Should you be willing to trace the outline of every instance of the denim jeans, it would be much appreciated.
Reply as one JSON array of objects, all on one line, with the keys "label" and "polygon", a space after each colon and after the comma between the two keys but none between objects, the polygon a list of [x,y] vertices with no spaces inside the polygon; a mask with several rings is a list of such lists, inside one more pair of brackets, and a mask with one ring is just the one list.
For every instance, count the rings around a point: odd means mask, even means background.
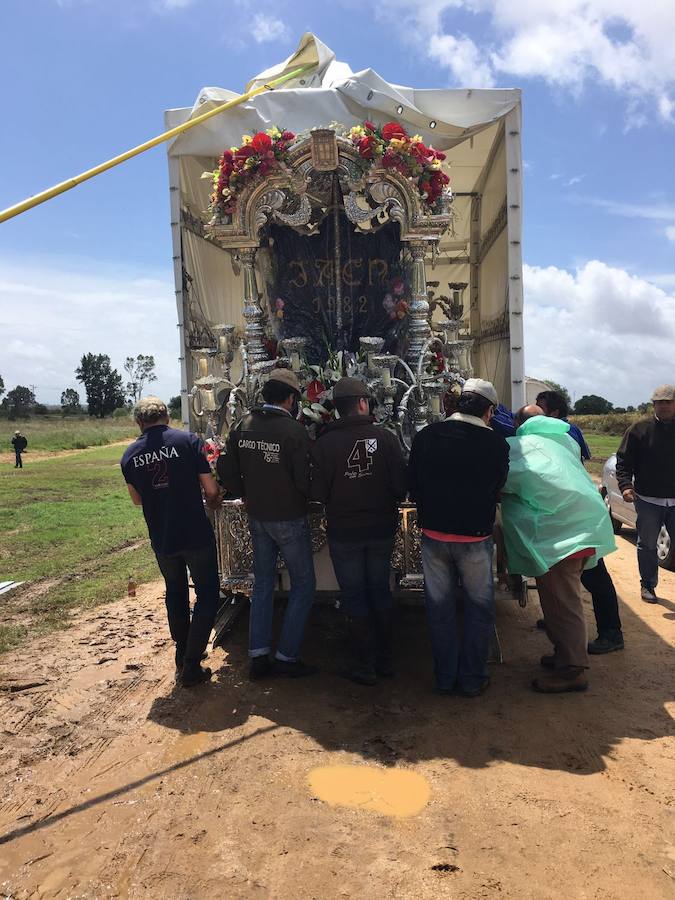
[{"label": "denim jeans", "polygon": [[[494,629],[494,590],[492,566],[493,540],[465,543],[436,541],[422,534],[422,558],[425,581],[426,608],[434,659],[435,674],[438,687],[449,691],[457,685],[463,689],[470,690],[480,687],[487,676],[487,660]],[[456,611],[461,589],[464,600],[464,623],[461,641],[457,630]]]},{"label": "denim jeans", "polygon": [[621,631],[622,627],[618,607],[617,594],[611,577],[602,558],[595,567],[582,571],[581,582],[584,588],[591,594],[598,633],[601,636],[611,632]]},{"label": "denim jeans", "polygon": [[345,542],[329,539],[329,550],[335,573],[340,588],[342,607],[348,617],[367,617],[374,613],[390,611],[392,604],[390,585],[391,559],[394,543],[394,537],[380,538],[355,542]]},{"label": "denim jeans", "polygon": [[274,591],[276,575],[277,558],[280,553],[288,570],[291,586],[276,656],[279,660],[294,661],[298,658],[308,616],[314,600],[315,588],[315,578],[309,525],[306,516],[295,520],[277,521],[261,521],[249,517],[249,527],[253,545],[254,587],[251,599],[249,639],[249,656],[254,657],[266,655],[270,653],[274,606]]},{"label": "denim jeans", "polygon": [[[208,544],[195,550],[188,550],[169,555],[155,554],[166,585],[166,606],[170,633],[187,665],[198,664],[206,648],[220,602],[220,589],[215,540],[211,540]],[[196,600],[191,619],[190,612],[188,580],[188,568],[195,586]]]},{"label": "denim jeans", "polygon": [[638,535],[637,548],[638,564],[642,586],[652,589],[656,588],[658,581],[658,570],[657,541],[661,528],[665,525],[672,540],[675,539],[675,506],[665,507],[635,497],[635,504],[637,515],[637,531]]}]

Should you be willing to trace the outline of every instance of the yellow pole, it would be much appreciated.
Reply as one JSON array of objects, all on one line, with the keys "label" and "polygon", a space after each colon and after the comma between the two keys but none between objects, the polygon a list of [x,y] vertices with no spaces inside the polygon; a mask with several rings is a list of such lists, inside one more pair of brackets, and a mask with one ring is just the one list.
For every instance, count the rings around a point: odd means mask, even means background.
[{"label": "yellow pole", "polygon": [[58,184],[0,212],[0,223],[18,215],[50,199],[75,187],[85,181],[126,161],[152,148],[257,95],[280,85],[307,72],[316,67],[317,63],[310,63],[293,70],[269,82],[169,130],[111,159],[72,178]]}]

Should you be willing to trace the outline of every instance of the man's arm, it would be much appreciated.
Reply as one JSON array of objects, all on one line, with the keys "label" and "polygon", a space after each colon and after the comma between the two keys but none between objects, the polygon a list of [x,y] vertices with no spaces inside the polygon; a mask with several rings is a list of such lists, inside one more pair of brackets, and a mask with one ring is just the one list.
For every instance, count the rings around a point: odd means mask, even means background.
[{"label": "man's arm", "polygon": [[138,506],[142,506],[142,499],[140,494],[132,484],[127,483],[128,492],[134,505]]},{"label": "man's arm", "polygon": [[631,503],[635,501],[635,493],[633,487],[633,479],[635,468],[637,452],[637,440],[632,426],[625,432],[620,446],[617,452],[616,467],[616,474],[619,488],[625,501]]},{"label": "man's arm", "polygon": [[199,476],[200,483],[205,497],[207,506],[212,509],[217,509],[220,503],[221,495],[220,489],[215,479],[212,474],[200,473]]}]

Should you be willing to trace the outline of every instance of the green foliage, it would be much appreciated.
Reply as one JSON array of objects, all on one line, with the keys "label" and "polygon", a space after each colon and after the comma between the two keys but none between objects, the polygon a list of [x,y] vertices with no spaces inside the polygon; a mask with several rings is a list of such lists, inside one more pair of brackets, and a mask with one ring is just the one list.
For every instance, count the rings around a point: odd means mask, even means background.
[{"label": "green foliage", "polygon": [[111,367],[109,355],[88,353],[82,357],[80,365],[76,370],[76,378],[83,383],[87,395],[88,411],[90,416],[96,416],[102,418],[117,408],[124,405],[125,395],[120,374]]},{"label": "green foliage", "polygon": [[574,406],[574,411],[575,415],[603,415],[612,412],[613,406],[608,400],[597,395],[585,395],[577,400]]},{"label": "green foliage", "polygon": [[[101,420],[83,414],[79,416],[69,416],[65,421],[62,415],[41,417],[26,422],[23,428],[29,440],[29,452],[70,450],[105,445],[119,441],[130,441],[137,435],[137,429],[134,423],[127,417],[121,420],[109,418]],[[0,446],[6,451],[14,431],[20,423],[9,422],[0,419]],[[29,462],[30,452],[25,462]]]},{"label": "green foliage", "polygon": [[33,408],[33,412],[35,415],[44,416],[48,415],[48,409],[46,405],[40,403],[36,403]]},{"label": "green foliage", "polygon": [[68,388],[61,393],[61,410],[63,415],[76,415],[81,414],[82,410],[78,392],[72,388]]},{"label": "green foliage", "polygon": [[578,416],[576,414],[569,419],[579,426],[587,437],[586,431],[607,435],[614,435],[621,436],[630,426],[644,417],[638,413],[631,413],[617,414],[614,412],[604,415],[596,415]]},{"label": "green foliage", "polygon": [[114,419],[126,419],[130,421],[133,421],[131,408],[128,406],[115,409],[112,414]]},{"label": "green foliage", "polygon": [[25,386],[17,385],[14,389],[8,392],[6,397],[3,402],[6,406],[8,413],[10,419],[24,418],[28,418],[32,411],[35,405],[35,395],[31,389]]},{"label": "green foliage", "polygon": [[5,392],[5,388],[4,381],[1,375],[0,376],[0,398]]},{"label": "green foliage", "polygon": [[168,408],[170,417],[174,419],[181,419],[181,395],[177,395],[170,398],[168,402]]},{"label": "green foliage", "polygon": [[139,354],[136,358],[132,357],[127,357],[124,364],[124,368],[127,373],[129,380],[126,385],[126,391],[130,398],[132,403],[136,403],[143,395],[143,388],[145,384],[156,380],[156,376],[154,372],[155,365],[154,356]]}]

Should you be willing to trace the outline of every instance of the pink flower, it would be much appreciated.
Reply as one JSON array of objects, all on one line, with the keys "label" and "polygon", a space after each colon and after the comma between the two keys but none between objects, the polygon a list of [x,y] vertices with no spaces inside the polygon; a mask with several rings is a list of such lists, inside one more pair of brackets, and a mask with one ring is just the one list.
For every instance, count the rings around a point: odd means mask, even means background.
[{"label": "pink flower", "polygon": [[403,280],[399,276],[393,280],[392,285],[393,293],[398,296],[402,295],[404,293],[405,287]]},{"label": "pink flower", "polygon": [[275,305],[277,309],[283,309],[285,305],[285,301],[281,298],[277,298],[275,302]]}]

